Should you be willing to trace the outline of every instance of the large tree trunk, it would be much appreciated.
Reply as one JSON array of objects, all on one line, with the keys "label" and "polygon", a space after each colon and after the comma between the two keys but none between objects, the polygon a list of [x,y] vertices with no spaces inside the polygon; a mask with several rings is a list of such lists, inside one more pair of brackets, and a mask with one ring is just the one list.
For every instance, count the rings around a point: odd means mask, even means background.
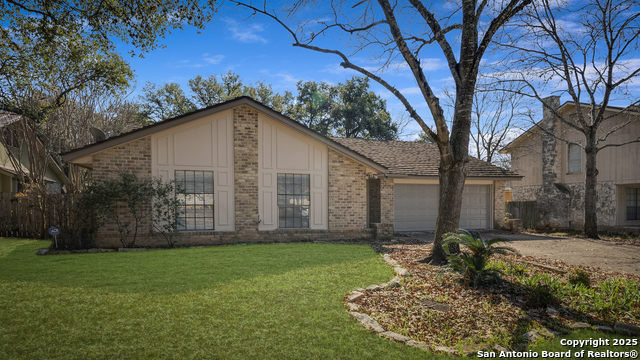
[{"label": "large tree trunk", "polygon": [[433,251],[430,259],[432,264],[440,264],[446,261],[446,254],[442,245],[443,236],[447,233],[456,231],[459,225],[459,223],[466,170],[466,162],[462,161],[458,161],[447,165],[441,164],[439,171],[440,189],[438,212]]},{"label": "large tree trunk", "polygon": [[597,193],[596,188],[598,171],[596,167],[596,163],[597,151],[595,130],[591,129],[586,135],[587,146],[585,147],[586,159],[585,197],[585,215],[584,230],[585,234],[588,238],[597,239],[599,238],[597,230]]},{"label": "large tree trunk", "polygon": [[[436,229],[432,254],[422,261],[437,265],[446,262],[446,254],[442,245],[443,237],[446,233],[454,232],[458,229],[468,160],[469,132],[471,121],[471,114],[473,99],[473,95],[475,83],[471,82],[466,88],[457,92],[455,111],[451,135],[447,143],[438,142],[441,158],[439,172],[440,193]],[[459,252],[459,247],[454,246],[451,252]]]}]

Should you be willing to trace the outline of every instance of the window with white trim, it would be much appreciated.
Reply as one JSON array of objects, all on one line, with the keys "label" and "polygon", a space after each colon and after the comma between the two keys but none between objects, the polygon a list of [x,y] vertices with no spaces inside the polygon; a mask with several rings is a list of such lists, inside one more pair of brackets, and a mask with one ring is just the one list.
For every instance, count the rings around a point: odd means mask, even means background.
[{"label": "window with white trim", "polygon": [[309,228],[310,183],[310,174],[278,174],[278,204],[279,228]]},{"label": "window with white trim", "polygon": [[[176,210],[178,213],[178,230],[214,230],[214,200],[213,171],[175,170],[176,196],[180,203]],[[178,188],[184,189],[184,193],[179,193]]]},{"label": "window with white trim", "polygon": [[627,188],[626,199],[626,220],[640,220],[640,188]]},{"label": "window with white trim", "polygon": [[582,149],[579,145],[575,144],[568,144],[568,154],[567,169],[567,173],[581,173],[581,161]]}]

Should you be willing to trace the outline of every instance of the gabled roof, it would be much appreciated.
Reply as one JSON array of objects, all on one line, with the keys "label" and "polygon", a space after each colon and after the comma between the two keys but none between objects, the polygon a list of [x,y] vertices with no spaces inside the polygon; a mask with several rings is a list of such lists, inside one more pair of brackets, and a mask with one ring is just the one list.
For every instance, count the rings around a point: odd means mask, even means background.
[{"label": "gabled roof", "polygon": [[135,139],[139,138],[213,114],[242,105],[249,105],[266,114],[313,138],[323,143],[329,147],[341,152],[382,173],[388,172],[387,168],[369,158],[350,149],[338,143],[327,137],[323,136],[294,120],[247,96],[242,96],[192,112],[173,118],[164,120],[129,132],[118,135],[96,143],[87,145],[61,154],[62,158],[66,161],[72,162],[74,160]]},{"label": "gabled roof", "polygon": [[[335,141],[381,164],[389,169],[388,175],[419,176],[438,177],[438,169],[440,162],[439,151],[436,144],[404,141],[391,141],[345,138],[331,138]],[[470,178],[490,178],[519,179],[522,177],[517,174],[476,158],[470,157],[467,175]]]},{"label": "gabled roof", "polygon": [[[65,161],[71,161],[135,139],[143,137],[196,119],[241,105],[249,105],[336,150],[341,152],[382,173],[404,177],[409,176],[438,177],[439,153],[435,144],[398,141],[384,141],[347,138],[330,138],[319,134],[300,123],[246,96],[242,96],[231,100],[170,119],[165,120],[92,144],[66,152],[62,156]],[[476,178],[507,179],[517,179],[522,178],[516,174],[475,158],[471,158],[468,176]]]}]

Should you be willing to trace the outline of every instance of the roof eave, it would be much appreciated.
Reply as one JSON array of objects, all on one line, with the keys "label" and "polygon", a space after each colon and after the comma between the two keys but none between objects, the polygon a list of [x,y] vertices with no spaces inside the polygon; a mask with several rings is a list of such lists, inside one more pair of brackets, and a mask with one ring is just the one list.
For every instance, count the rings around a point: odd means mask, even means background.
[{"label": "roof eave", "polygon": [[303,133],[328,146],[350,157],[383,173],[389,172],[387,168],[328,138],[315,132],[295,121],[264,105],[248,97],[241,97],[239,98],[172,119],[167,120],[106,140],[61,154],[63,161],[72,162],[76,159],[143,137],[151,135],[159,131],[165,130],[188,122],[196,119],[223,111],[228,110],[241,105],[249,105]]}]

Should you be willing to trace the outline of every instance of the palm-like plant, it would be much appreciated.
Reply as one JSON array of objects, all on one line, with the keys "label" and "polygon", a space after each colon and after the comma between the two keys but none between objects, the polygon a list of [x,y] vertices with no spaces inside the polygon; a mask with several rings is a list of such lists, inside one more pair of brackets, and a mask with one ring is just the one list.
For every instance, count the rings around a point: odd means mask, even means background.
[{"label": "palm-like plant", "polygon": [[[454,271],[461,273],[466,281],[471,285],[477,287],[485,278],[491,278],[497,281],[502,271],[495,267],[489,266],[489,260],[492,255],[497,254],[506,254],[517,251],[512,248],[504,246],[495,246],[499,243],[505,243],[510,240],[499,238],[495,238],[485,241],[481,237],[479,233],[475,231],[469,231],[462,229],[458,229],[457,233],[447,233],[443,241],[443,246],[447,254],[449,265]],[[464,246],[469,250],[456,254],[451,254],[449,250],[449,244],[459,244]]]}]

